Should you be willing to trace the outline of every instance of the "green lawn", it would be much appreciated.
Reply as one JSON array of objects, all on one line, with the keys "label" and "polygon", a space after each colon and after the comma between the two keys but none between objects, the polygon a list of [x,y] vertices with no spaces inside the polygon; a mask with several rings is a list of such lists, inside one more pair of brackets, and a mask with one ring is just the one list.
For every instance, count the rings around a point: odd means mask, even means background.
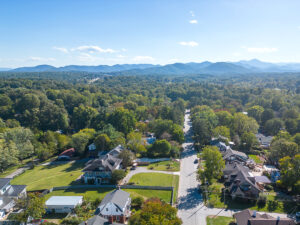
[{"label": "green lawn", "polygon": [[69,185],[79,177],[83,173],[80,171],[84,168],[84,163],[80,162],[73,163],[68,163],[59,165],[37,166],[35,168],[28,170],[22,174],[14,178],[11,183],[14,184],[27,184],[27,190],[35,190],[48,189],[57,186],[64,186]]},{"label": "green lawn", "polygon": [[180,171],[180,163],[176,161],[163,161],[161,162],[153,163],[148,166],[148,169],[156,170],[157,171],[170,171],[175,172]]},{"label": "green lawn", "polygon": [[140,174],[136,174],[130,179],[129,183],[132,182],[136,184],[134,185],[156,186],[171,186],[175,187],[174,192],[174,203],[177,197],[177,196],[179,181],[179,176],[177,175],[166,174],[160,173],[138,173]]},{"label": "green lawn", "polygon": [[[85,199],[92,200],[99,199],[97,198],[103,199],[107,193],[111,192],[114,189],[108,188],[79,188],[81,189],[76,189],[60,190],[54,191],[45,196],[46,200],[52,196],[84,196]],[[146,199],[154,197],[157,197],[167,202],[170,202],[171,196],[171,191],[152,190],[132,189],[121,189],[123,190],[130,193],[132,198],[140,196]]]},{"label": "green lawn", "polygon": [[229,217],[220,216],[214,217],[209,216],[206,218],[207,224],[208,225],[229,225],[233,220],[233,218]]},{"label": "green lawn", "polygon": [[263,163],[259,156],[255,155],[248,155],[250,159],[252,159],[258,164],[259,164]]},{"label": "green lawn", "polygon": [[18,166],[13,166],[9,168],[2,173],[0,173],[0,178],[4,178],[12,173],[20,167]]}]

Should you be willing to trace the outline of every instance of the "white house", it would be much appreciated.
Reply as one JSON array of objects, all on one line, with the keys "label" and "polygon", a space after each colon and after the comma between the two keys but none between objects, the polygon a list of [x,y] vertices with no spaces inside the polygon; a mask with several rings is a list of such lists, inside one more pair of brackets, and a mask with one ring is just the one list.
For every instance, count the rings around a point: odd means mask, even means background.
[{"label": "white house", "polygon": [[46,211],[50,213],[68,213],[73,211],[76,207],[77,206],[82,204],[83,200],[83,196],[52,196],[47,200],[45,204],[46,208]]},{"label": "white house", "polygon": [[16,204],[16,202],[15,200],[19,198],[26,197],[26,185],[11,185],[10,183],[11,179],[9,178],[0,178],[0,219],[4,217],[7,213],[11,211]]},{"label": "white house", "polygon": [[95,151],[96,149],[96,145],[93,143],[89,145],[88,148],[89,151]]},{"label": "white house", "polygon": [[117,222],[124,223],[129,216],[130,216],[130,212],[131,202],[130,194],[124,191],[119,188],[117,188],[117,189],[107,194],[103,200],[101,202],[96,211],[96,215],[97,214],[107,219],[113,220],[112,221],[112,222],[116,221]]}]

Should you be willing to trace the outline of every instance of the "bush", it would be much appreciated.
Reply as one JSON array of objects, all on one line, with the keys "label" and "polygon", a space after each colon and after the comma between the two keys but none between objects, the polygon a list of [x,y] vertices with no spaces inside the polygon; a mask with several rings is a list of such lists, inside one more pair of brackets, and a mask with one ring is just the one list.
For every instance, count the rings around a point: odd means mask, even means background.
[{"label": "bush", "polygon": [[115,170],[114,172],[113,170],[111,181],[113,184],[118,184],[120,180],[121,181],[126,175],[126,172],[123,170]]},{"label": "bush", "polygon": [[272,185],[268,184],[270,185],[265,185],[265,189],[269,191],[272,191],[274,189]]},{"label": "bush", "polygon": [[260,194],[257,200],[257,204],[259,208],[263,208],[265,206],[267,201],[267,197],[265,195],[261,194]]},{"label": "bush", "polygon": [[81,220],[77,217],[70,217],[63,219],[63,220],[61,224],[66,225],[78,225],[83,221]]},{"label": "bush", "polygon": [[132,207],[133,208],[136,210],[140,210],[142,206],[143,202],[144,204],[144,199],[141,197],[137,197],[132,200],[132,205],[131,203]]}]

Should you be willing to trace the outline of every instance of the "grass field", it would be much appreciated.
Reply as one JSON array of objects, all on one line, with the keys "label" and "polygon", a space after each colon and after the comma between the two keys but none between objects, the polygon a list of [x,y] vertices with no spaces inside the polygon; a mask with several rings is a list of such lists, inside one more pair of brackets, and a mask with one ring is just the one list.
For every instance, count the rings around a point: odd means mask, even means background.
[{"label": "grass field", "polygon": [[213,217],[208,216],[206,219],[207,223],[207,225],[229,225],[233,220],[233,218],[229,217],[225,217],[221,216]]},{"label": "grass field", "polygon": [[153,163],[148,166],[148,169],[150,169],[158,171],[168,171],[175,172],[180,171],[180,163],[175,161],[161,161],[163,162]]},{"label": "grass field", "polygon": [[258,164],[259,164],[263,163],[259,156],[255,155],[248,155],[250,159],[252,159]]},{"label": "grass field", "polygon": [[129,183],[132,182],[136,184],[134,185],[156,186],[171,186],[175,187],[174,192],[174,201],[176,200],[177,196],[179,181],[179,176],[177,175],[166,174],[160,173],[138,173],[140,174],[136,174],[130,179]]},{"label": "grass field", "polygon": [[84,163],[82,162],[77,162],[73,163],[69,163],[56,165],[41,166],[37,166],[32,169],[28,170],[22,174],[14,178],[11,183],[14,184],[27,184],[27,190],[36,190],[47,189],[51,188],[55,186],[63,186],[70,185],[74,181],[82,174],[81,170],[83,169]]},{"label": "grass field", "polygon": [[[98,198],[103,199],[105,195],[113,190],[114,189],[108,188],[82,188],[78,189],[74,189],[60,190],[54,191],[49,194],[45,196],[46,200],[52,196],[84,196],[85,199],[91,200],[100,199]],[[142,197],[146,199],[154,197],[158,197],[166,202],[170,202],[171,196],[171,191],[150,190],[134,189],[121,189],[131,194],[131,198],[138,197],[138,196]]]}]

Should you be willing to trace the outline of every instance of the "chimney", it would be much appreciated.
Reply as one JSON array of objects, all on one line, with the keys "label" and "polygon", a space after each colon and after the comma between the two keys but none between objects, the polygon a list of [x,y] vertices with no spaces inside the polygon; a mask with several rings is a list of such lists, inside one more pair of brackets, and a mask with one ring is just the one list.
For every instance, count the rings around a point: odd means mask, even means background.
[{"label": "chimney", "polygon": [[256,218],[256,211],[253,211],[252,217],[255,218]]},{"label": "chimney", "polygon": [[108,219],[109,224],[112,224],[114,221],[113,216],[109,216]]}]

